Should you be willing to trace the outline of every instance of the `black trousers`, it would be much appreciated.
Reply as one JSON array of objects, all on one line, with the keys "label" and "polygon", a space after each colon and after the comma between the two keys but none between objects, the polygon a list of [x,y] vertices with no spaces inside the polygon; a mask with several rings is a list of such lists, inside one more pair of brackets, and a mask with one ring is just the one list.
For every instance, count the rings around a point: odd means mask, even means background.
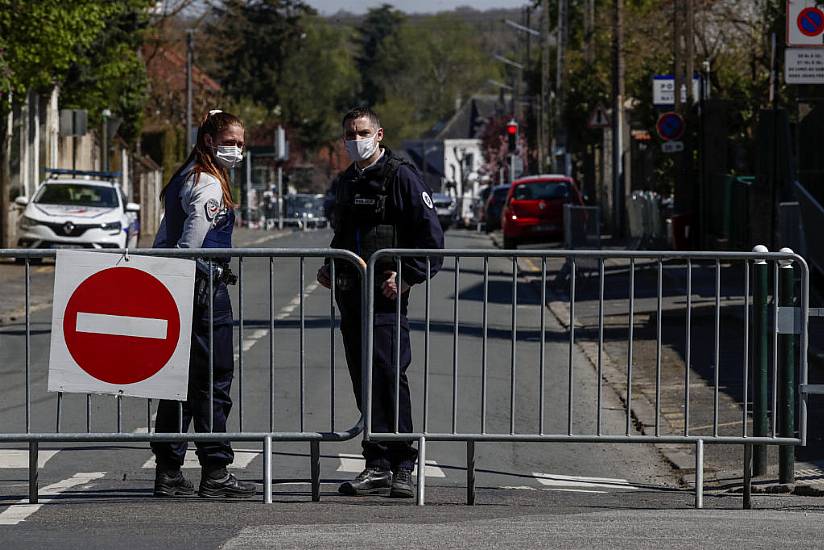
[{"label": "black trousers", "polygon": [[[377,310],[375,317],[373,357],[372,392],[372,432],[395,432],[395,392],[396,370],[395,361],[396,335],[395,314]],[[362,379],[361,372],[362,344],[360,291],[338,291],[336,295],[341,317],[341,328],[348,366],[358,407],[363,413]],[[362,444],[366,467],[396,470],[400,468],[411,470],[417,458],[417,451],[410,441],[399,441],[385,442],[364,440]],[[411,350],[407,316],[402,313],[400,337],[400,366],[398,430],[403,433],[413,432],[410,394],[406,371],[411,362]]]},{"label": "black trousers", "polygon": [[[206,433],[210,432],[209,329],[209,306],[202,308],[194,307],[187,401],[182,403],[182,420],[180,416],[180,405],[179,401],[161,400],[158,406],[155,427],[155,433],[168,433],[187,432],[193,420],[196,433]],[[224,283],[219,283],[215,289],[214,302],[214,315],[212,339],[213,353],[213,382],[211,386],[213,394],[212,418],[212,432],[226,432],[226,422],[232,406],[230,394],[234,368],[233,333],[233,316],[228,291]],[[204,468],[218,468],[232,463],[234,456],[229,441],[196,442],[198,460]],[[170,469],[179,468],[183,463],[189,443],[185,442],[152,442],[151,447],[159,467]]]}]

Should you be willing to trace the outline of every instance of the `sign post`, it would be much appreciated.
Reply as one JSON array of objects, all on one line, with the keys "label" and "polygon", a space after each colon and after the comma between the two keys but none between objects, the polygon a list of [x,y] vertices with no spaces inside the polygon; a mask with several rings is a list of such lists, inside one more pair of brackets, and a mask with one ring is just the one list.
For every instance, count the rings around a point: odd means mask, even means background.
[{"label": "sign post", "polygon": [[190,260],[59,250],[56,258],[48,385],[48,391],[106,394],[176,400],[186,400],[187,394],[195,263]]}]

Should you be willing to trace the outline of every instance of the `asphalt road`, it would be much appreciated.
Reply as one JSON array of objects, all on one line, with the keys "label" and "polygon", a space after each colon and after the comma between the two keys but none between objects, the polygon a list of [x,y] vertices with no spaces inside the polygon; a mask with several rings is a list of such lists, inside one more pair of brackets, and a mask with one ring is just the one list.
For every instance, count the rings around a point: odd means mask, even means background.
[{"label": "asphalt road", "polygon": [[[216,502],[193,498],[172,501],[152,499],[153,461],[147,445],[44,445],[40,452],[40,505],[27,505],[27,459],[24,447],[9,444],[0,449],[0,535],[5,547],[109,547],[126,543],[135,548],[248,547],[294,548],[501,547],[643,548],[713,546],[732,543],[760,547],[809,545],[820,529],[821,514],[814,499],[768,495],[756,497],[757,511],[740,511],[740,496],[721,491],[706,494],[705,510],[691,510],[692,492],[676,487],[672,473],[655,448],[648,445],[481,443],[476,450],[478,496],[476,506],[465,506],[466,450],[464,444],[429,442],[427,449],[427,506],[379,497],[352,499],[336,495],[336,484],[360,472],[359,440],[321,445],[321,503],[310,503],[308,443],[274,443],[275,505],[253,502]],[[329,293],[313,281],[319,260],[305,260],[301,285],[299,260],[278,259],[271,266],[267,260],[244,260],[244,332],[236,335],[236,347],[243,352],[243,368],[237,372],[229,430],[267,431],[348,429],[358,420],[339,333],[331,331]],[[543,398],[545,433],[567,432],[569,350],[566,332],[546,314],[545,387],[541,396],[539,381],[541,326],[539,298],[533,286],[518,279],[514,421],[511,415],[512,261],[489,261],[486,431],[498,433],[536,433],[540,426],[539,409]],[[483,265],[480,260],[462,260],[457,284],[452,260],[432,282],[428,429],[434,431],[476,431],[481,428]],[[25,431],[25,344],[20,321],[0,326],[0,424],[7,433]],[[46,306],[33,314],[31,353],[31,431],[55,431],[58,397],[46,392],[50,313]],[[84,395],[65,395],[60,419],[62,431],[97,431],[118,431],[115,398],[94,395],[88,420]],[[594,433],[597,387],[595,372],[575,348],[573,354],[572,433]],[[412,290],[413,363],[410,373],[416,426],[423,425],[424,290]],[[330,241],[328,232],[305,232],[267,240],[264,235],[244,239],[239,245],[283,247],[323,247]],[[262,483],[261,444],[237,443],[235,470],[240,477]],[[602,388],[602,433],[623,434],[626,414],[616,394],[606,387]],[[125,398],[119,428],[125,432],[146,430],[152,410],[144,400]],[[451,248],[491,247],[486,235],[450,230],[446,245]],[[193,454],[185,471],[196,484],[200,474]],[[455,355],[454,315],[456,294],[460,327]],[[456,367],[458,404],[453,408],[453,371]],[[270,310],[274,313],[275,332],[268,331]],[[237,318],[240,305],[235,286],[233,300]],[[301,338],[301,293],[305,329]],[[274,305],[269,303],[271,279],[274,289]]]}]

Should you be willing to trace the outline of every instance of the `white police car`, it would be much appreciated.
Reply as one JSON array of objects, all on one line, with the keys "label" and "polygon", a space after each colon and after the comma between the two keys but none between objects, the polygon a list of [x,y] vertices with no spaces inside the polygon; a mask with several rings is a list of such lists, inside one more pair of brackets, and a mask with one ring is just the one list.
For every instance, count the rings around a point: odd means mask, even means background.
[{"label": "white police car", "polygon": [[120,174],[112,173],[66,170],[49,170],[50,175],[37,190],[31,201],[19,196],[14,203],[25,208],[18,222],[18,246],[22,248],[115,248],[136,247],[139,234],[138,205],[127,201],[116,179]]}]

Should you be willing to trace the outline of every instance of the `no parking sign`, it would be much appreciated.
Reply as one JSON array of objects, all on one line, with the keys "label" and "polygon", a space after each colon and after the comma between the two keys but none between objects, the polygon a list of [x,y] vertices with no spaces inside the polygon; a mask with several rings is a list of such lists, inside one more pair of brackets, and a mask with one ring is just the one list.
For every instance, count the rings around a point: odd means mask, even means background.
[{"label": "no parking sign", "polygon": [[187,394],[195,264],[192,260],[133,256],[126,260],[123,255],[59,250],[56,259],[48,387],[49,391],[111,394],[185,401]]},{"label": "no parking sign", "polygon": [[824,47],[824,6],[815,0],[787,0],[787,45],[797,47]]}]

